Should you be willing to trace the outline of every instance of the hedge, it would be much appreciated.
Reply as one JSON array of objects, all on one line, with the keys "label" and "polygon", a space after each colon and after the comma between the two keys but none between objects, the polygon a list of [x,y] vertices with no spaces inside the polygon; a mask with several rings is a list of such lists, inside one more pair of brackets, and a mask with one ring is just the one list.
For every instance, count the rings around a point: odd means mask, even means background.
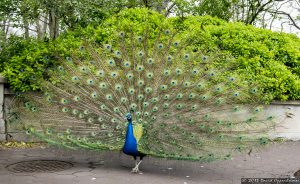
[{"label": "hedge", "polygon": [[106,20],[99,26],[89,26],[83,29],[79,28],[73,31],[69,31],[61,35],[56,41],[20,40],[6,48],[2,48],[0,60],[2,72],[7,78],[14,90],[21,91],[37,90],[40,86],[35,81],[39,78],[48,78],[44,71],[57,67],[58,62],[63,62],[63,58],[72,55],[75,49],[79,47],[84,39],[97,42],[101,44],[107,43],[113,41],[116,35],[112,33],[114,29],[131,30],[138,33],[143,31],[144,26],[140,26],[147,22],[150,31],[157,31],[156,27],[171,27],[184,37],[189,37],[190,42],[189,46],[196,50],[204,50],[207,52],[214,52],[216,51],[231,55],[236,58],[238,65],[237,70],[242,78],[256,82],[258,86],[264,90],[267,99],[292,100],[300,99],[300,39],[294,35],[274,32],[245,25],[241,23],[231,23],[215,18],[207,16],[202,17],[198,16],[189,16],[183,19],[175,17],[167,19],[158,13],[145,9],[127,9]]}]

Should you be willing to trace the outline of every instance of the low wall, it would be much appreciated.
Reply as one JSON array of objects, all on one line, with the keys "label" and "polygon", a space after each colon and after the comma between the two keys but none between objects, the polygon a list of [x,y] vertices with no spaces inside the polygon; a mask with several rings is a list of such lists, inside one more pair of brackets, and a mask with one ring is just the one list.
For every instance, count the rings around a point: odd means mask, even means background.
[{"label": "low wall", "polygon": [[4,86],[6,82],[5,78],[1,78],[0,76],[0,140],[6,140],[6,124],[4,118],[4,91],[5,87]]},{"label": "low wall", "polygon": [[270,106],[269,107],[270,112],[272,112],[272,114],[280,114],[284,116],[285,117],[280,118],[283,122],[276,128],[275,132],[276,133],[272,135],[275,137],[282,137],[296,141],[296,140],[300,140],[300,100],[296,101],[292,101],[282,102],[278,101],[272,102]]},{"label": "low wall", "polygon": [[0,78],[0,141],[6,141],[9,137],[9,132],[7,122],[5,121],[6,117],[6,113],[5,113],[7,109],[10,105],[10,103],[12,100],[14,96],[14,95],[10,89],[5,78],[1,77]]},{"label": "low wall", "polygon": [[[268,107],[268,111],[275,113],[279,113],[283,114],[288,109],[290,113],[289,116],[284,118],[284,122],[276,129],[276,133],[272,136],[279,137],[283,137],[294,140],[300,140],[300,101],[291,101],[285,102],[275,101]],[[5,119],[6,115],[5,112],[14,96],[6,82],[5,78],[0,77],[0,141],[5,141],[10,140],[30,142],[34,142],[39,141],[26,136],[22,130],[16,126],[13,126],[6,122]]]}]

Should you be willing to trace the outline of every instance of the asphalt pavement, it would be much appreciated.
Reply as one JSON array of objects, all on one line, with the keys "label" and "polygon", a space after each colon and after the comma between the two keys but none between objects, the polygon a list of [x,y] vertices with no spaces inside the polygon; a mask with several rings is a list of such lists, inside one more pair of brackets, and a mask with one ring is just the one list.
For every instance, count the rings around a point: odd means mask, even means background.
[{"label": "asphalt pavement", "polygon": [[[17,149],[4,149],[0,150],[0,184],[240,184],[243,177],[254,177],[267,178],[271,177],[282,178],[293,178],[293,174],[300,169],[300,140],[293,142],[288,142],[281,144],[272,145],[260,151],[252,152],[250,155],[246,154],[236,156],[232,160],[218,161],[211,163],[204,163],[184,161],[177,161],[146,157],[140,167],[142,174],[131,174],[131,169],[134,165],[134,160],[130,157],[118,152],[102,152],[79,150],[67,150],[53,147]],[[54,172],[13,172],[9,170],[10,165],[21,161],[31,161],[34,160],[57,160],[69,162],[74,166],[65,170]]]}]

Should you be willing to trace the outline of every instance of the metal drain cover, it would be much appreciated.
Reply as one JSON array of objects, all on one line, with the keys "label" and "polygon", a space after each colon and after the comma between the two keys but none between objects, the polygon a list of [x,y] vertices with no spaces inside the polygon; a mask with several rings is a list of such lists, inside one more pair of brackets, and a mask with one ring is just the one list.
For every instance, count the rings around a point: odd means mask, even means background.
[{"label": "metal drain cover", "polygon": [[19,173],[26,173],[45,172],[56,172],[65,170],[70,168],[73,167],[73,164],[68,162],[61,161],[55,160],[33,160],[31,161],[24,161],[16,163],[6,166],[7,169],[12,172]]}]

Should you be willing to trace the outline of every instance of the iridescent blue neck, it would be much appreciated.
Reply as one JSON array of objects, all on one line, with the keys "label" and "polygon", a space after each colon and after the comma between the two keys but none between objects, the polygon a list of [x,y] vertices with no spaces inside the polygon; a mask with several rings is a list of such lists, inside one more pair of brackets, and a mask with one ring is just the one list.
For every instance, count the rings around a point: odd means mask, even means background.
[{"label": "iridescent blue neck", "polygon": [[126,154],[133,155],[137,155],[138,153],[137,147],[137,143],[135,137],[134,137],[132,121],[131,118],[129,121],[128,119],[128,124],[127,129],[125,141],[123,149],[123,152]]}]

